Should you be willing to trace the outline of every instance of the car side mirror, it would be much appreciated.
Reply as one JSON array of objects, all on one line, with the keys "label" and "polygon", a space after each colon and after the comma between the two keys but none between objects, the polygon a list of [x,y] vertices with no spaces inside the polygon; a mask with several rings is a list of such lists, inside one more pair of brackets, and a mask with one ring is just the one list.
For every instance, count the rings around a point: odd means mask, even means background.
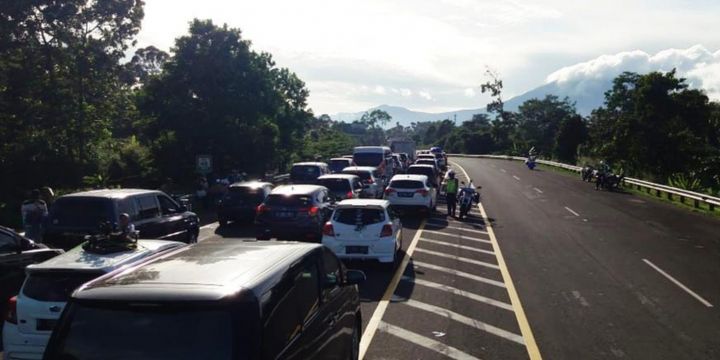
[{"label": "car side mirror", "polygon": [[366,277],[363,271],[357,270],[347,270],[346,273],[346,278],[345,285],[355,285],[360,284],[366,280]]}]

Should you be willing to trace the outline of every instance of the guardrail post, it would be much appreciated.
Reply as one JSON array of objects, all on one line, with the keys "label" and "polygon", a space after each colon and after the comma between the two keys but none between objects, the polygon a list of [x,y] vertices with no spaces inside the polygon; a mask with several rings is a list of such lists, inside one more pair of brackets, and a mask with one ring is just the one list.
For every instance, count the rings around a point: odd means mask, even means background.
[{"label": "guardrail post", "polygon": [[699,201],[698,199],[694,199],[694,206],[695,208],[699,208]]},{"label": "guardrail post", "polygon": [[680,196],[680,201],[683,205],[685,202],[685,198],[684,196]]},{"label": "guardrail post", "polygon": [[714,211],[715,209],[715,205],[711,203],[708,203],[708,206],[710,211]]},{"label": "guardrail post", "polygon": [[656,190],[656,195],[657,197],[661,197],[661,192],[660,190]]},{"label": "guardrail post", "polygon": [[667,196],[668,200],[673,200],[673,196],[671,192],[670,194],[668,191]]}]

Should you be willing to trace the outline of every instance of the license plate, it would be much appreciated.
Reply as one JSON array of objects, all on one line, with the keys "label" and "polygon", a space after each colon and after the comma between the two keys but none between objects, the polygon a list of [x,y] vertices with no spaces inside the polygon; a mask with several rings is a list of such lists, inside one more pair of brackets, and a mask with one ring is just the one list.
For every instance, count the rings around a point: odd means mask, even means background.
[{"label": "license plate", "polygon": [[56,325],[57,321],[56,319],[37,319],[36,328],[39,331],[52,331]]},{"label": "license plate", "polygon": [[413,197],[414,193],[412,192],[398,192],[398,196],[401,197]]},{"label": "license plate", "polygon": [[276,217],[281,218],[288,218],[293,216],[293,213],[291,212],[277,212],[275,213]]},{"label": "license plate", "polygon": [[368,247],[366,246],[346,246],[346,254],[367,254],[368,252]]}]

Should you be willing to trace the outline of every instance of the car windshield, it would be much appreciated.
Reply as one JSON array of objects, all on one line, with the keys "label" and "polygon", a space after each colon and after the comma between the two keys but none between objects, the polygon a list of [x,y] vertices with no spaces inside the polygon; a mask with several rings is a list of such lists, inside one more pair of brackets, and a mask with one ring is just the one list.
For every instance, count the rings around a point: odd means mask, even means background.
[{"label": "car windshield", "polygon": [[227,311],[208,309],[197,307],[169,308],[152,304],[135,308],[115,308],[93,307],[73,304],[66,320],[68,323],[60,332],[57,345],[51,355],[52,359],[114,360],[137,359],[165,359],[169,360],[194,359],[240,359],[246,357],[233,354],[234,348],[241,352],[242,347],[234,346],[237,340],[233,335],[232,316]]},{"label": "car windshield", "polygon": [[258,204],[264,200],[264,192],[262,188],[258,188],[242,187],[239,186],[235,187],[230,187],[224,199],[226,202],[233,203],[243,203]]},{"label": "car windshield", "polygon": [[342,172],[345,174],[355,175],[358,176],[361,180],[365,181],[371,179],[371,173],[367,171],[353,170],[347,170]]},{"label": "car windshield", "polygon": [[423,182],[414,180],[395,180],[391,182],[389,186],[392,188],[403,189],[413,189],[424,188]]},{"label": "car windshield", "polygon": [[319,179],[319,185],[324,186],[330,190],[335,192],[342,191],[351,191],[350,181],[348,179],[338,178],[329,178],[327,179]]},{"label": "car windshield", "polygon": [[272,194],[268,196],[265,202],[265,205],[270,206],[300,207],[304,207],[312,205],[312,200],[310,196],[304,195],[290,195]]},{"label": "car windshield", "polygon": [[355,153],[353,156],[353,160],[356,166],[379,166],[384,158],[383,153]]},{"label": "car windshield", "polygon": [[59,199],[53,204],[50,215],[50,220],[53,225],[67,227],[92,228],[98,227],[101,222],[113,221],[112,216],[112,200],[98,197],[67,197]]},{"label": "car windshield", "polygon": [[24,295],[28,297],[39,301],[58,302],[64,302],[68,300],[73,291],[85,283],[102,275],[102,272],[82,272],[78,271],[70,272],[63,272],[50,271],[46,272],[33,272],[27,278],[22,289]]},{"label": "car windshield", "polygon": [[350,166],[351,162],[349,159],[338,159],[334,160],[331,160],[329,164],[330,169],[334,172],[341,172],[345,167]]},{"label": "car windshield", "polygon": [[296,180],[313,180],[317,179],[320,175],[320,170],[318,166],[312,165],[296,165],[292,167],[290,174],[291,179]]},{"label": "car windshield", "polygon": [[385,210],[377,209],[357,208],[349,207],[347,208],[340,208],[335,211],[333,215],[333,220],[339,223],[349,225],[369,225],[379,223],[385,221]]}]

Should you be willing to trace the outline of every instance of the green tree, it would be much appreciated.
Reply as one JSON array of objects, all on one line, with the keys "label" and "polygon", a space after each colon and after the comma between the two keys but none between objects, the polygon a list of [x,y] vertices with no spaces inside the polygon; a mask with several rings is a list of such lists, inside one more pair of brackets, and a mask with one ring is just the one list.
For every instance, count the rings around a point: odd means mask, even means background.
[{"label": "green tree", "polygon": [[587,141],[588,137],[588,131],[586,122],[581,116],[576,115],[570,117],[564,118],[560,125],[554,140],[553,155],[562,162],[575,163],[577,159],[577,153],[580,145]]},{"label": "green tree", "polygon": [[656,181],[665,181],[674,174],[695,172],[702,168],[705,159],[717,156],[717,147],[712,146],[718,130],[712,126],[712,108],[707,97],[701,90],[689,89],[683,78],[677,78],[674,70],[666,73],[654,72],[644,75],[633,73],[624,73],[613,80],[613,88],[605,94],[605,106],[594,111],[590,119],[590,131],[594,153],[612,162],[621,163],[633,173],[649,177]]},{"label": "green tree", "polygon": [[252,52],[250,42],[242,38],[240,29],[216,26],[211,21],[195,20],[190,25],[189,34],[177,39],[170,58],[165,62],[162,76],[152,79],[143,90],[140,98],[141,108],[151,120],[145,125],[145,136],[153,142],[154,153],[163,173],[179,179],[193,173],[195,157],[200,154],[212,154],[215,169],[221,171],[237,168],[249,172],[262,172],[272,169],[287,167],[295,151],[302,146],[305,131],[312,116],[306,105],[308,92],[301,80],[289,70],[277,67],[269,54]]}]

